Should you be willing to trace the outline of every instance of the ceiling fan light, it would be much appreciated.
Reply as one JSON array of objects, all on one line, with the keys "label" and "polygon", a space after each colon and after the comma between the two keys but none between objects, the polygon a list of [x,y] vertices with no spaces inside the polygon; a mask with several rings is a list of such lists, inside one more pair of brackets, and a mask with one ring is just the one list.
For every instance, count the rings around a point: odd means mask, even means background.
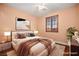
[{"label": "ceiling fan light", "polygon": [[48,8],[44,5],[35,5],[35,6],[39,11],[43,10],[47,10]]}]

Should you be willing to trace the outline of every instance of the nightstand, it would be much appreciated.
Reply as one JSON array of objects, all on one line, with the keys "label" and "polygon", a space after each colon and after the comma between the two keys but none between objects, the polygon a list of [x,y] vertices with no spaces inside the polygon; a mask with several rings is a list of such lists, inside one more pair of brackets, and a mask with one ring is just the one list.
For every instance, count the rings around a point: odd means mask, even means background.
[{"label": "nightstand", "polygon": [[11,41],[7,41],[9,42],[4,42],[0,43],[0,52],[4,51],[11,48],[12,46]]},{"label": "nightstand", "polygon": [[71,42],[71,56],[79,56],[79,44],[74,38]]}]

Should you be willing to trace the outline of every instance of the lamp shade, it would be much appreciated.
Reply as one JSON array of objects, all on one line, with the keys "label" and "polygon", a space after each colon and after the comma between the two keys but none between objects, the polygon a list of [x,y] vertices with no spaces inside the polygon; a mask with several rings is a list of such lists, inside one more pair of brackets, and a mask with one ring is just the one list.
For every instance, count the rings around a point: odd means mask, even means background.
[{"label": "lamp shade", "polygon": [[34,31],[35,34],[38,34],[38,31]]},{"label": "lamp shade", "polygon": [[6,36],[10,36],[11,34],[11,32],[4,32],[5,37]]}]

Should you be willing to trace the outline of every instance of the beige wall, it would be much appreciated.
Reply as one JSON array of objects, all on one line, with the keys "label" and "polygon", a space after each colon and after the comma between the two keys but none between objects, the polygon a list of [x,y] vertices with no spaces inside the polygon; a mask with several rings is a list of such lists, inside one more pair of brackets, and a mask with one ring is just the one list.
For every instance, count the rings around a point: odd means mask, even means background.
[{"label": "beige wall", "polygon": [[[37,20],[39,23],[38,23],[38,30],[39,30],[39,33],[40,35],[54,39],[54,40],[58,40],[63,42],[66,42],[68,40],[66,39],[66,30],[68,27],[75,27],[79,29],[79,28],[78,28],[79,27],[78,24],[79,22],[78,21],[79,19],[77,18],[77,10],[76,7],[68,8],[63,10],[60,10],[56,12],[52,12],[49,14],[47,16],[41,17],[39,18],[39,20]],[[45,17],[53,16],[53,15],[59,15],[59,17],[58,17],[58,23],[60,23],[58,24],[58,32],[55,33],[55,32],[47,32],[45,31]],[[77,22],[78,22],[78,23]],[[78,26],[78,27],[77,26]]]},{"label": "beige wall", "polygon": [[79,3],[76,7],[77,11],[77,18],[78,16],[77,22],[77,26],[79,30]]},{"label": "beige wall", "polygon": [[[55,40],[59,40],[63,42],[66,42],[67,38],[66,40],[66,29],[69,27],[75,27],[79,29],[79,16],[78,18],[79,14],[79,6],[74,6],[76,7],[69,8],[62,10],[61,10],[54,12],[49,13],[47,16],[41,17],[35,17],[31,15],[29,15],[29,13],[22,12],[13,8],[9,7],[4,4],[5,5],[1,4],[0,5],[0,33],[2,32],[2,35],[4,31],[9,31],[13,30],[14,32],[15,28],[15,23],[16,17],[19,17],[27,19],[31,21],[31,30],[38,30],[39,31],[39,35],[42,36],[48,37],[54,39]],[[53,32],[45,32],[45,17],[52,16],[54,15],[59,15],[58,21],[59,19],[58,23],[59,22],[58,28],[59,26],[59,31],[57,33]],[[1,34],[0,35],[1,37],[0,36],[0,41],[2,39],[3,40],[4,39]]]},{"label": "beige wall", "polygon": [[2,38],[1,39],[2,36],[4,31],[12,31],[10,30],[15,31],[15,24],[16,26],[15,22],[17,16],[18,17],[26,19],[31,21],[31,30],[36,30],[36,23],[35,25],[36,21],[36,18],[35,17],[28,14],[29,13],[22,12],[13,8],[9,7],[4,4],[0,4],[0,37],[1,35],[0,39],[1,37],[0,41]]}]

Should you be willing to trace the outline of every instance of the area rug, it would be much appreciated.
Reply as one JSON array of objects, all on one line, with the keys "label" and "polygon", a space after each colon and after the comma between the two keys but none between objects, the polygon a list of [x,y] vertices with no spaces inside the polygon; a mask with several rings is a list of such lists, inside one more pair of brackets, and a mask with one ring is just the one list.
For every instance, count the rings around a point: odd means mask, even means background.
[{"label": "area rug", "polygon": [[55,48],[54,49],[50,55],[51,56],[63,56],[64,54],[64,52],[65,46],[60,45],[56,44],[55,43]]}]

